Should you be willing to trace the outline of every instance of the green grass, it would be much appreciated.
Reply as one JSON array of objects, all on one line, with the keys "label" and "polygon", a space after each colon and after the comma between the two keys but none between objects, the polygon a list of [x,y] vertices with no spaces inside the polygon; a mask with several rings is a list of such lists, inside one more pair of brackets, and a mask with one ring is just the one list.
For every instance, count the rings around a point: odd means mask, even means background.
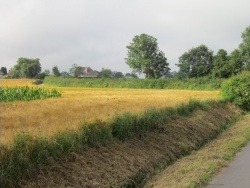
[{"label": "green grass", "polygon": [[56,89],[48,90],[47,90],[43,88],[31,88],[27,86],[23,86],[25,87],[13,87],[15,88],[9,87],[0,87],[0,101],[3,102],[22,101],[26,101],[42,99],[49,98],[61,97],[61,92],[57,91]]}]

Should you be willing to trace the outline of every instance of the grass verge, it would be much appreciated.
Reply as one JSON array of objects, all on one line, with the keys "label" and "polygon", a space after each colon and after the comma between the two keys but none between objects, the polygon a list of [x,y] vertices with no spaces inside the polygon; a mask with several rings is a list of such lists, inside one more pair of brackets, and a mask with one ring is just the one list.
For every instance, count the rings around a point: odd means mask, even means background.
[{"label": "grass verge", "polygon": [[77,131],[68,131],[60,132],[50,139],[42,137],[34,137],[27,133],[21,133],[15,137],[13,144],[8,146],[2,145],[0,152],[1,183],[3,187],[15,187],[22,178],[24,178],[25,173],[30,171],[36,168],[43,163],[44,163],[50,158],[58,159],[61,156],[71,152],[76,151],[88,146],[92,147],[115,139],[124,140],[134,136],[143,134],[148,131],[156,129],[161,125],[180,116],[186,116],[198,109],[212,108],[213,106],[218,105],[219,102],[211,101],[204,102],[196,101],[190,101],[187,105],[181,104],[173,108],[151,109],[146,111],[140,115],[135,115],[128,113],[115,117],[108,122],[101,122],[101,121],[85,124]]},{"label": "grass verge", "polygon": [[172,165],[149,181],[145,187],[170,187],[194,188],[203,187],[207,185],[211,180],[213,176],[217,174],[222,168],[228,165],[230,161],[241,148],[247,144],[250,140],[250,115],[248,114],[241,120],[220,135],[217,139],[212,141],[206,145],[198,151],[194,152],[190,155],[181,159]]}]

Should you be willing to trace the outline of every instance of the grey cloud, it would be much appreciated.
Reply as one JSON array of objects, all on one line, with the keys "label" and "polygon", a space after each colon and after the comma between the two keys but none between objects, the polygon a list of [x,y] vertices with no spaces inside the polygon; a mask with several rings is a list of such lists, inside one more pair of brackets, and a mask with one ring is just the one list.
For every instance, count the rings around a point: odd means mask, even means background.
[{"label": "grey cloud", "polygon": [[40,58],[44,69],[51,69],[53,65],[58,65],[59,69],[68,71],[72,64],[76,63],[80,65],[94,67],[92,68],[100,71],[102,67],[124,72],[130,72],[129,68],[124,62],[127,52],[126,46],[131,42],[134,36],[142,33],[146,33],[153,36],[158,39],[159,47],[166,55],[171,65],[171,69],[178,69],[173,65],[178,63],[178,57],[182,55],[185,51],[202,43],[206,45],[211,49],[215,51],[221,48],[231,51],[236,48],[241,41],[241,33],[249,24],[250,13],[248,10],[250,3],[248,0],[222,0],[218,1],[214,0],[207,1],[203,0],[192,0],[188,1],[182,0],[171,1],[161,0],[129,0],[125,1],[121,0],[74,0],[70,1],[64,0],[31,0],[17,1],[2,0],[0,3],[0,20],[1,24],[0,37],[0,55],[0,64],[9,68],[14,65],[18,57],[36,57]]}]

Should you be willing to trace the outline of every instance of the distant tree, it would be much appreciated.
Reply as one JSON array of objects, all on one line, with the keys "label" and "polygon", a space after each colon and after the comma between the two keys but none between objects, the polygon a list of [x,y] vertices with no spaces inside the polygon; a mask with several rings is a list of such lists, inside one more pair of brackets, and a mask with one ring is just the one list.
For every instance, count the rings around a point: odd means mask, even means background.
[{"label": "distant tree", "polygon": [[116,79],[123,78],[124,76],[122,72],[112,71],[112,78],[118,78]]},{"label": "distant tree", "polygon": [[44,72],[48,75],[50,75],[50,70],[49,69],[45,69]]},{"label": "distant tree", "polygon": [[124,59],[134,73],[138,72],[139,73],[144,73],[146,76],[146,78],[159,78],[165,75],[170,70],[169,65],[166,58],[164,53],[163,52],[159,50],[158,46],[157,39],[149,35],[145,34],[140,34],[142,35],[136,35],[133,39],[132,44],[131,42],[129,46],[127,46],[128,52],[128,57]]},{"label": "distant tree", "polygon": [[3,74],[6,75],[7,73],[7,68],[5,67],[1,67],[1,69],[0,69]]},{"label": "distant tree", "polygon": [[82,73],[82,67],[77,65],[78,64],[73,64],[71,68],[70,69],[70,74],[74,76],[75,77],[79,77]]},{"label": "distant tree", "polygon": [[70,77],[70,74],[67,72],[64,71],[60,73],[61,77],[65,77],[63,78],[67,77]]},{"label": "distant tree", "polygon": [[167,75],[166,74],[164,78],[174,78],[178,77],[178,73],[175,71],[171,72],[170,71]]},{"label": "distant tree", "polygon": [[181,80],[185,80],[188,79],[188,74],[184,72],[180,72],[180,71],[176,73],[175,77]]},{"label": "distant tree", "polygon": [[33,78],[38,74],[41,72],[41,67],[40,60],[37,58],[33,59],[25,58],[22,57],[18,59],[17,63],[14,67],[13,66],[12,77],[19,78]]},{"label": "distant tree", "polygon": [[239,47],[240,53],[242,57],[242,59],[245,64],[245,68],[246,70],[250,70],[250,26],[248,26],[242,34],[241,37],[243,41],[242,42]]},{"label": "distant tree", "polygon": [[54,66],[52,69],[52,73],[57,77],[59,77],[61,75],[57,66]]},{"label": "distant tree", "polygon": [[137,74],[133,73],[126,73],[124,77],[127,78],[138,78]]},{"label": "distant tree", "polygon": [[103,67],[99,74],[100,77],[105,78],[111,78],[112,76],[112,71],[109,69],[105,69]]},{"label": "distant tree", "polygon": [[200,45],[199,47],[193,48],[187,52],[186,52],[180,57],[179,58],[179,64],[176,65],[180,68],[180,72],[185,73],[191,78],[192,77],[200,77],[208,75],[211,71],[213,67],[213,52],[210,50],[204,45]]}]

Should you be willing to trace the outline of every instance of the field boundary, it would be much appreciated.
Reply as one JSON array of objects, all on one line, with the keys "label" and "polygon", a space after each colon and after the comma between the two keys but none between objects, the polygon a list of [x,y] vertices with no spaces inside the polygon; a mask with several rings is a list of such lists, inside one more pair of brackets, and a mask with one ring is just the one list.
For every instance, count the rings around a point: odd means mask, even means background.
[{"label": "field boundary", "polygon": [[193,78],[187,79],[170,78],[168,79],[131,79],[133,78],[128,79],[124,78],[120,79],[100,78],[65,78],[49,76],[44,78],[44,83],[49,86],[70,87],[76,87],[99,88],[123,88],[146,89],[177,89],[200,90],[218,90],[221,86],[225,79],[214,78],[210,77]]}]

